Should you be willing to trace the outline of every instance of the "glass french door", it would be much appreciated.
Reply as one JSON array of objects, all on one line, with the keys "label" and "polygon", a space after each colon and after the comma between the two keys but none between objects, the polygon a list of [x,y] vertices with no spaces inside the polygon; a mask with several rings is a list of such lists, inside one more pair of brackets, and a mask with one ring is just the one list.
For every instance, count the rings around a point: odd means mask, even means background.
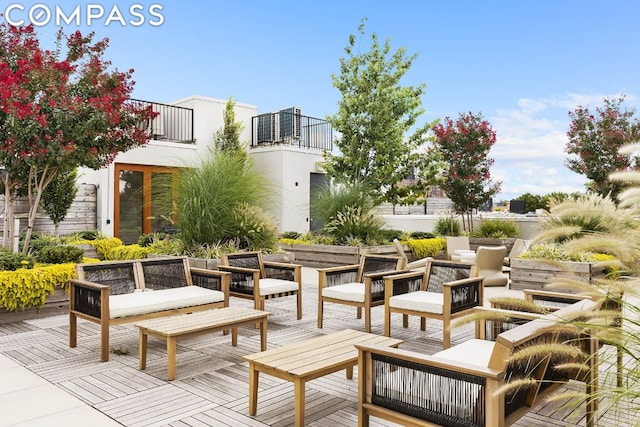
[{"label": "glass french door", "polygon": [[175,211],[175,184],[177,169],[164,167],[124,164],[115,164],[115,196],[114,235],[122,240],[126,244],[132,244],[137,242],[140,235],[156,232],[162,232],[174,229],[177,218]]}]

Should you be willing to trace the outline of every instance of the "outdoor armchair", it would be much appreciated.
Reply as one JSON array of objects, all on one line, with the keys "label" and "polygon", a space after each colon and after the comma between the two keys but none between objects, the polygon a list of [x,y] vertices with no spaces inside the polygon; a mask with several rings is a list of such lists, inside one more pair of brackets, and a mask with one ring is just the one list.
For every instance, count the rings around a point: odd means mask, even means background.
[{"label": "outdoor armchair", "polygon": [[363,308],[365,313],[365,332],[371,332],[371,307],[378,306],[384,304],[384,276],[401,271],[405,263],[402,257],[381,255],[362,255],[359,264],[327,268],[318,270],[319,277],[318,300],[318,313],[317,324],[318,328],[323,328],[323,314],[324,302],[328,302],[349,305],[357,307],[357,318],[361,319]]},{"label": "outdoor armchair", "polygon": [[265,300],[268,299],[295,295],[297,299],[297,320],[302,319],[302,292],[301,265],[268,261],[264,261],[260,252],[239,252],[223,254],[221,258],[221,263],[217,268],[222,271],[231,272],[230,296],[254,300],[254,309],[264,310]]}]

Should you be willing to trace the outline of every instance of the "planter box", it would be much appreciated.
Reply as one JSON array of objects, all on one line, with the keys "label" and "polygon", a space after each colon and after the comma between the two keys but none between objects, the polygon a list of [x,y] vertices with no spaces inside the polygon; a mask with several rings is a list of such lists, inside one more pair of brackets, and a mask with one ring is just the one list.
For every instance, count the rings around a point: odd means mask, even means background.
[{"label": "planter box", "polygon": [[[594,279],[605,277],[605,268],[594,263],[586,262],[579,262],[557,261],[558,262],[527,259],[515,258],[511,260],[511,273],[510,271],[511,283],[510,288],[517,290],[531,289],[540,290],[546,285],[559,278],[565,277],[590,282]],[[566,292],[572,292],[569,288]]]},{"label": "planter box", "polygon": [[[373,246],[363,247],[331,245],[315,245],[293,244],[291,245],[280,245],[285,250],[293,254],[295,258],[295,263],[306,267],[321,268],[358,264],[360,260],[360,255],[365,254],[394,255],[398,255],[394,245]],[[413,259],[410,250],[406,245],[402,245],[410,263]]]},{"label": "planter box", "polygon": [[469,239],[470,249],[476,251],[479,246],[485,246],[489,247],[504,246],[507,248],[507,255],[510,252],[516,239],[517,238],[507,238],[503,239],[495,238],[482,238],[470,237]]},{"label": "planter box", "polygon": [[[217,267],[220,263],[220,259],[189,258],[189,263],[190,267],[209,269],[217,269]],[[262,258],[266,261],[293,263],[295,258],[293,253],[284,252],[286,253],[263,255]],[[152,256],[157,256],[155,255],[149,255]]]},{"label": "planter box", "polygon": [[69,310],[69,294],[60,288],[56,288],[53,294],[49,295],[46,299],[44,306],[41,308],[30,308],[16,312],[0,309],[0,324],[19,322],[25,320],[29,320],[58,315],[68,314]]}]

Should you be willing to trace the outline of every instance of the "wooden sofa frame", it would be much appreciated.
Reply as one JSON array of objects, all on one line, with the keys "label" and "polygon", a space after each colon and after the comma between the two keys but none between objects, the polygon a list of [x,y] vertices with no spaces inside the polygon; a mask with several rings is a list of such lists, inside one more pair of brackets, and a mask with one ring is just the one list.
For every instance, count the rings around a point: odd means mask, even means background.
[{"label": "wooden sofa frame", "polygon": [[[391,313],[398,313],[403,315],[403,327],[408,327],[408,316],[419,316],[421,330],[425,330],[427,317],[443,321],[443,349],[451,346],[451,320],[471,313],[475,307],[483,306],[484,290],[482,277],[471,277],[473,272],[473,266],[466,263],[428,259],[424,269],[413,270],[409,272],[385,277],[385,311],[384,336],[391,336]],[[418,291],[423,291],[443,294],[443,313],[435,313],[391,307],[388,301],[394,296],[411,293]]]},{"label": "wooden sofa frame", "polygon": [[[188,257],[162,257],[147,259],[80,264],[76,265],[76,279],[70,280],[69,325],[69,347],[77,347],[77,319],[79,318],[99,324],[101,332],[101,361],[109,361],[109,326],[139,321],[139,320],[228,306],[230,273],[196,268],[189,268]],[[164,289],[181,287],[183,286],[197,286],[222,292],[225,296],[223,301],[195,306],[171,309],[124,317],[110,318],[109,303],[110,295],[124,294],[149,290],[160,292]]]},{"label": "wooden sofa frame", "polygon": [[[557,336],[549,333],[548,327],[560,321],[569,321],[580,317],[587,311],[597,309],[598,303],[588,300],[583,300],[550,314],[544,315],[500,333],[495,342],[472,340],[430,356],[414,352],[371,345],[356,345],[359,351],[358,408],[358,426],[368,426],[370,415],[406,426],[471,426],[504,427],[512,424],[528,412],[539,399],[550,394],[566,382],[568,378],[547,379],[555,370],[550,367],[548,358],[532,362],[531,366],[508,363],[508,357],[525,346],[537,343],[543,338],[546,342],[560,340]],[[588,395],[596,396],[597,372],[597,339],[584,335],[579,343],[588,356],[588,362],[591,369],[585,381]],[[528,377],[536,380],[536,385],[506,393],[495,393],[510,379]],[[477,343],[473,341],[482,341],[492,350],[486,367],[472,361],[474,352],[468,351]],[[587,402],[587,426],[594,426],[597,400],[592,399]]]},{"label": "wooden sofa frame", "polygon": [[[371,307],[383,305],[385,301],[384,296],[384,277],[391,274],[402,272],[405,265],[406,259],[400,256],[366,254],[361,256],[358,264],[318,269],[318,299],[317,328],[323,328],[324,302],[336,303],[354,306],[357,308],[357,318],[361,320],[364,309],[364,332],[371,332]],[[323,296],[323,290],[332,286],[340,286],[349,283],[364,283],[364,302],[351,301]]]}]

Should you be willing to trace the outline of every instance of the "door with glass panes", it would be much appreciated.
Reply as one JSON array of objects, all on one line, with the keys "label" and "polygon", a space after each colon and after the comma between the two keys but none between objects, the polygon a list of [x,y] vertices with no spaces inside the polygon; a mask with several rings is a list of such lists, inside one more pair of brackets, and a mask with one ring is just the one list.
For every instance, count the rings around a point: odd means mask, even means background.
[{"label": "door with glass panes", "polygon": [[164,167],[126,164],[115,164],[115,171],[116,188],[115,197],[114,234],[126,244],[135,244],[141,235],[156,232],[174,231],[177,218],[175,211],[175,185],[177,169]]}]

